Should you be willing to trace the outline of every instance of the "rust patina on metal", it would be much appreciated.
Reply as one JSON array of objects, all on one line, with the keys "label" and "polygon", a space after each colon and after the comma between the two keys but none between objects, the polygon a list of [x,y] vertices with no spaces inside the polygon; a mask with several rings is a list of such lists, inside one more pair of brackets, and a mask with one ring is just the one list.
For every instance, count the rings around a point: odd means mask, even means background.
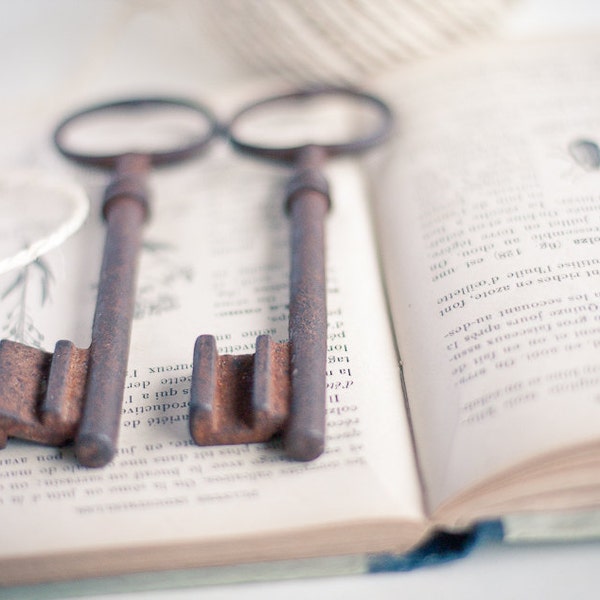
[{"label": "rust patina on metal", "polygon": [[[328,183],[322,170],[327,159],[336,155],[358,153],[380,143],[389,134],[392,118],[389,108],[377,98],[349,89],[328,88],[303,91],[267,99],[248,106],[235,116],[229,127],[230,139],[234,147],[241,152],[293,166],[295,171],[286,190],[286,207],[291,223],[291,264],[289,320],[289,342],[276,343],[268,336],[258,336],[255,355],[218,356],[215,339],[211,336],[199,336],[195,346],[190,408],[190,433],[198,445],[231,444],[267,441],[276,434],[282,433],[284,450],[288,457],[304,461],[313,460],[323,453],[325,446],[327,331],[325,260],[325,218],[331,204]],[[275,148],[246,143],[232,133],[238,119],[253,110],[272,103],[301,101],[318,95],[341,96],[365,103],[378,113],[379,119],[374,131],[345,143],[315,144]]]},{"label": "rust patina on metal", "polygon": [[[143,226],[149,214],[146,178],[151,167],[180,161],[196,155],[216,133],[218,126],[208,111],[200,106],[176,99],[149,98],[128,100],[95,106],[76,113],[61,123],[55,133],[55,142],[62,154],[78,163],[114,170],[113,177],[105,192],[103,212],[106,223],[106,236],[90,345],[88,349],[81,349],[64,340],[57,343],[53,354],[9,340],[0,341],[0,447],[6,445],[8,437],[16,437],[58,447],[74,439],[77,460],[86,467],[99,467],[108,464],[116,452],[134,306],[136,276]],[[192,110],[208,121],[209,126],[206,134],[194,139],[185,146],[162,152],[89,155],[69,150],[62,138],[66,130],[74,121],[102,111],[137,111],[148,107],[173,105]]]}]

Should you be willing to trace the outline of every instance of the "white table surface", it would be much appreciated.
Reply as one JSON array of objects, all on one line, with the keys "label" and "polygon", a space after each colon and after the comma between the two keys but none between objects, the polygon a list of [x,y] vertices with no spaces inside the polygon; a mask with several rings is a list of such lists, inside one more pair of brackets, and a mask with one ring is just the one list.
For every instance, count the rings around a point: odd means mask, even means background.
[{"label": "white table surface", "polygon": [[[96,599],[147,600],[188,600],[199,598],[210,600],[233,598],[240,600],[265,600],[282,597],[287,600],[320,598],[352,600],[366,598],[410,600],[414,598],[485,598],[490,599],[525,598],[529,599],[598,598],[600,593],[600,543],[525,546],[486,545],[464,560],[410,572],[213,586],[191,589],[150,591],[110,595],[92,596]],[[63,47],[49,48],[43,21],[34,19],[38,26],[35,31],[22,29],[24,24],[32,22],[32,12],[44,5],[45,14],[51,5],[56,18],[65,21],[65,32],[69,32],[70,15],[84,25],[85,13],[80,2],[93,4],[92,0],[52,0],[26,0],[19,2],[0,0],[0,61],[2,98],[9,101],[28,91],[38,92],[61,76],[60,63],[75,65],[79,54],[84,53],[95,41],[93,37],[86,37],[84,28],[73,28],[63,41]],[[501,31],[506,35],[584,31],[596,27],[600,32],[600,0],[515,0]],[[83,77],[82,73],[73,68],[70,77]],[[9,597],[10,591],[0,589],[0,598]],[[44,588],[39,588],[37,596],[44,598]],[[70,12],[72,7],[78,7],[72,16]],[[111,0],[104,0],[109,4],[117,4]]]}]

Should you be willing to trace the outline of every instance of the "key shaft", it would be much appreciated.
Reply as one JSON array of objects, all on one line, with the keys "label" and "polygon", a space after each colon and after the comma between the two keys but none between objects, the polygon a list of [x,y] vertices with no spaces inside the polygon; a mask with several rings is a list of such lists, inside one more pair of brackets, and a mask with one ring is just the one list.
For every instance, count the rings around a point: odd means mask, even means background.
[{"label": "key shaft", "polygon": [[125,380],[134,307],[136,275],[142,236],[142,228],[147,216],[146,196],[143,180],[149,168],[149,160],[144,155],[125,155],[118,162],[113,182],[108,186],[105,200],[104,211],[107,227],[89,354],[88,376],[85,402],[81,421],[75,443],[76,456],[82,465],[93,467],[102,466],[110,462],[116,451]]},{"label": "key shaft", "polygon": [[325,418],[327,326],[325,250],[325,235],[324,220],[329,208],[328,186],[319,169],[326,155],[317,147],[309,146],[299,157],[295,174],[291,181],[287,204],[291,225],[291,255],[289,329],[291,352],[291,363],[290,367],[292,399],[288,421],[284,433],[284,446],[288,455],[299,460],[312,460],[323,452],[325,441]]}]

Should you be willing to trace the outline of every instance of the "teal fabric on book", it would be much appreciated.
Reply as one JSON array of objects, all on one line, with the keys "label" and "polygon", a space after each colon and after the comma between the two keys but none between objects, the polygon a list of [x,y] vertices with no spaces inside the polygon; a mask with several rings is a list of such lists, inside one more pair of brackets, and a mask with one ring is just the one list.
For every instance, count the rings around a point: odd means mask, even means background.
[{"label": "teal fabric on book", "polygon": [[463,558],[480,545],[487,542],[501,542],[504,536],[504,529],[501,521],[491,521],[478,524],[468,531],[461,533],[450,533],[442,531],[435,534],[427,541],[409,553],[402,555],[383,554],[369,556],[369,572],[409,571],[417,568],[444,563]]}]

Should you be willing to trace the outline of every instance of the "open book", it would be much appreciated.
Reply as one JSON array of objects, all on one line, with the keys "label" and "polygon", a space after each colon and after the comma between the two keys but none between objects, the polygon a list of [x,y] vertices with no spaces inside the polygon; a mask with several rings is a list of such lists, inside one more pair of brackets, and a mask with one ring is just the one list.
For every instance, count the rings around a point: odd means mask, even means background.
[{"label": "open book", "polygon": [[[518,519],[522,525],[549,514],[591,518],[600,503],[600,117],[600,47],[591,41],[522,44],[467,52],[442,60],[421,62],[373,84],[395,107],[399,122],[393,141],[370,168],[347,160],[330,164],[334,206],[328,218],[328,299],[327,444],[325,454],[313,463],[288,462],[276,442],[249,446],[197,448],[188,437],[187,417],[193,343],[199,333],[215,333],[221,353],[252,353],[256,334],[267,333],[282,341],[287,335],[288,228],[281,202],[285,171],[236,156],[222,145],[197,161],[152,175],[153,209],[142,258],[118,456],[103,470],[79,468],[70,448],[47,448],[14,440],[0,454],[0,584],[6,585],[137,572],[323,557],[401,554],[417,546],[437,530],[464,531],[479,520]],[[52,350],[56,339],[68,338],[84,348],[89,337],[103,230],[97,208],[104,175],[70,168],[48,148],[45,165],[76,175],[93,196],[92,216],[80,232],[60,248],[0,280],[2,334]]]}]

